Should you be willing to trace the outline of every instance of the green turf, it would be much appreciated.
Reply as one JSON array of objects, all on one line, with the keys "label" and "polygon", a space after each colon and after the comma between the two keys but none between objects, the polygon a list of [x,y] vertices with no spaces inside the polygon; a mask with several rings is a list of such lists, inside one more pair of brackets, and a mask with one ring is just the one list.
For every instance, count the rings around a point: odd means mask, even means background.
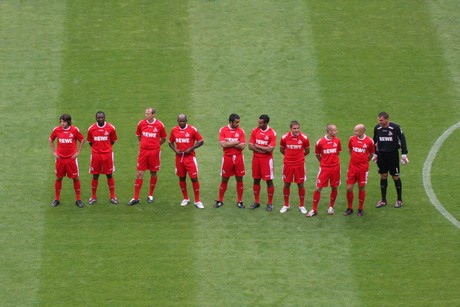
[{"label": "green turf", "polygon": [[[422,167],[432,145],[447,128],[459,121],[460,58],[456,51],[460,37],[460,8],[456,1],[417,2],[377,1],[109,1],[0,2],[0,98],[1,164],[0,283],[1,305],[151,305],[237,306],[242,305],[459,306],[460,230],[434,210],[423,188]],[[372,164],[364,218],[340,215],[346,206],[344,185],[340,187],[335,216],[325,214],[329,190],[323,192],[318,216],[308,221],[296,210],[296,189],[291,190],[293,208],[284,215],[277,213],[282,204],[281,153],[275,152],[275,212],[237,210],[234,179],[230,181],[222,209],[211,208],[218,192],[221,153],[217,133],[232,112],[240,113],[248,137],[260,114],[268,112],[279,137],[288,130],[289,121],[297,118],[313,143],[324,134],[325,123],[336,122],[344,146],[356,123],[365,123],[371,136],[378,112],[384,110],[402,126],[408,140],[410,164],[402,169],[405,206],[398,211],[390,206],[377,210],[373,205],[379,198],[378,177]],[[64,180],[61,207],[51,208],[55,168],[46,140],[61,114],[68,111],[84,134],[99,109],[107,112],[107,120],[116,126],[120,141],[115,146],[117,195],[122,205],[109,205],[106,179],[101,175],[97,205],[76,208],[71,180]],[[178,114],[185,112],[205,138],[205,145],[197,150],[204,211],[178,206],[182,198],[174,171],[173,151],[164,146],[154,206],[145,203],[148,180],[143,184],[141,204],[130,208],[124,204],[132,197],[138,143],[134,133],[146,106],[156,106],[158,118],[166,124],[168,134]],[[458,130],[445,141],[433,163],[431,183],[440,201],[458,220],[460,215],[456,202],[458,135]],[[90,196],[89,148],[86,144],[79,160],[84,201]],[[307,203],[309,207],[318,164],[312,153],[307,158]],[[253,199],[250,171],[251,153],[246,151],[245,203],[248,207]],[[349,157],[346,150],[342,155],[343,183]],[[390,180],[388,194],[393,202],[395,191]],[[262,200],[267,198],[263,185]]]}]

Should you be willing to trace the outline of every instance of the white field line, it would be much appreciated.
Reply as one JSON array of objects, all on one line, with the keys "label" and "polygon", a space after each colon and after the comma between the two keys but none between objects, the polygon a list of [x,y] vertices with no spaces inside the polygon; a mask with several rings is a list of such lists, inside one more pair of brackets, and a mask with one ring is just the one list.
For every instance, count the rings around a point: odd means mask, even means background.
[{"label": "white field line", "polygon": [[444,142],[456,129],[460,128],[460,122],[459,122],[447,129],[436,141],[432,147],[424,164],[423,171],[423,181],[425,190],[431,202],[438,211],[447,219],[458,228],[460,229],[460,222],[445,209],[442,205],[437,198],[435,193],[433,190],[431,182],[431,170],[432,164],[436,156],[438,151]]}]

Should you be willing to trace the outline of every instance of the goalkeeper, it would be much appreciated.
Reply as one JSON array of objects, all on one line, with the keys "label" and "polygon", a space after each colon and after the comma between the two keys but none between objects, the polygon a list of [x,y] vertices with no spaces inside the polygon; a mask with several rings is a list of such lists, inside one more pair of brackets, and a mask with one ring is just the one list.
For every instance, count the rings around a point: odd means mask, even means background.
[{"label": "goalkeeper", "polygon": [[[376,152],[373,157],[373,161],[377,163],[378,169],[380,176],[381,200],[377,202],[376,208],[381,208],[387,204],[386,196],[388,181],[387,182],[389,172],[392,177],[395,184],[397,195],[397,200],[394,206],[395,208],[399,208],[403,205],[402,196],[402,185],[400,177],[400,162],[405,165],[409,162],[407,155],[408,152],[405,137],[399,125],[389,120],[389,114],[385,112],[381,112],[378,116],[378,123],[374,129],[374,134],[373,138],[375,145]],[[401,149],[401,160],[399,157],[399,149]]]}]

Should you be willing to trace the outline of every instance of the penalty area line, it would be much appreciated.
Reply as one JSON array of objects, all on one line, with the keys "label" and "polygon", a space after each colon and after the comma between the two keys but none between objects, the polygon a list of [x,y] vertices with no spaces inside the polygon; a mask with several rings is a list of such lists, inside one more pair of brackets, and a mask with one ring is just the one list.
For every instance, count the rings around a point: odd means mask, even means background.
[{"label": "penalty area line", "polygon": [[435,193],[433,190],[431,182],[431,172],[432,164],[439,150],[443,143],[456,129],[460,128],[460,122],[458,122],[447,129],[436,141],[430,150],[428,156],[425,161],[423,168],[423,180],[424,188],[431,202],[438,211],[447,219],[459,229],[460,229],[460,222],[446,210],[437,198]]}]

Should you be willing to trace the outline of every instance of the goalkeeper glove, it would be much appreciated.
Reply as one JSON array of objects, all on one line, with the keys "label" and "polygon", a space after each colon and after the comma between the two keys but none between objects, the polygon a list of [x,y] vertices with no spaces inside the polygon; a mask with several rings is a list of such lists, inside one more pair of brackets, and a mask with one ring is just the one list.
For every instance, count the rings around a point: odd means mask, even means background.
[{"label": "goalkeeper glove", "polygon": [[409,163],[409,161],[406,154],[403,154],[401,158],[401,162],[404,166],[405,165]]}]

